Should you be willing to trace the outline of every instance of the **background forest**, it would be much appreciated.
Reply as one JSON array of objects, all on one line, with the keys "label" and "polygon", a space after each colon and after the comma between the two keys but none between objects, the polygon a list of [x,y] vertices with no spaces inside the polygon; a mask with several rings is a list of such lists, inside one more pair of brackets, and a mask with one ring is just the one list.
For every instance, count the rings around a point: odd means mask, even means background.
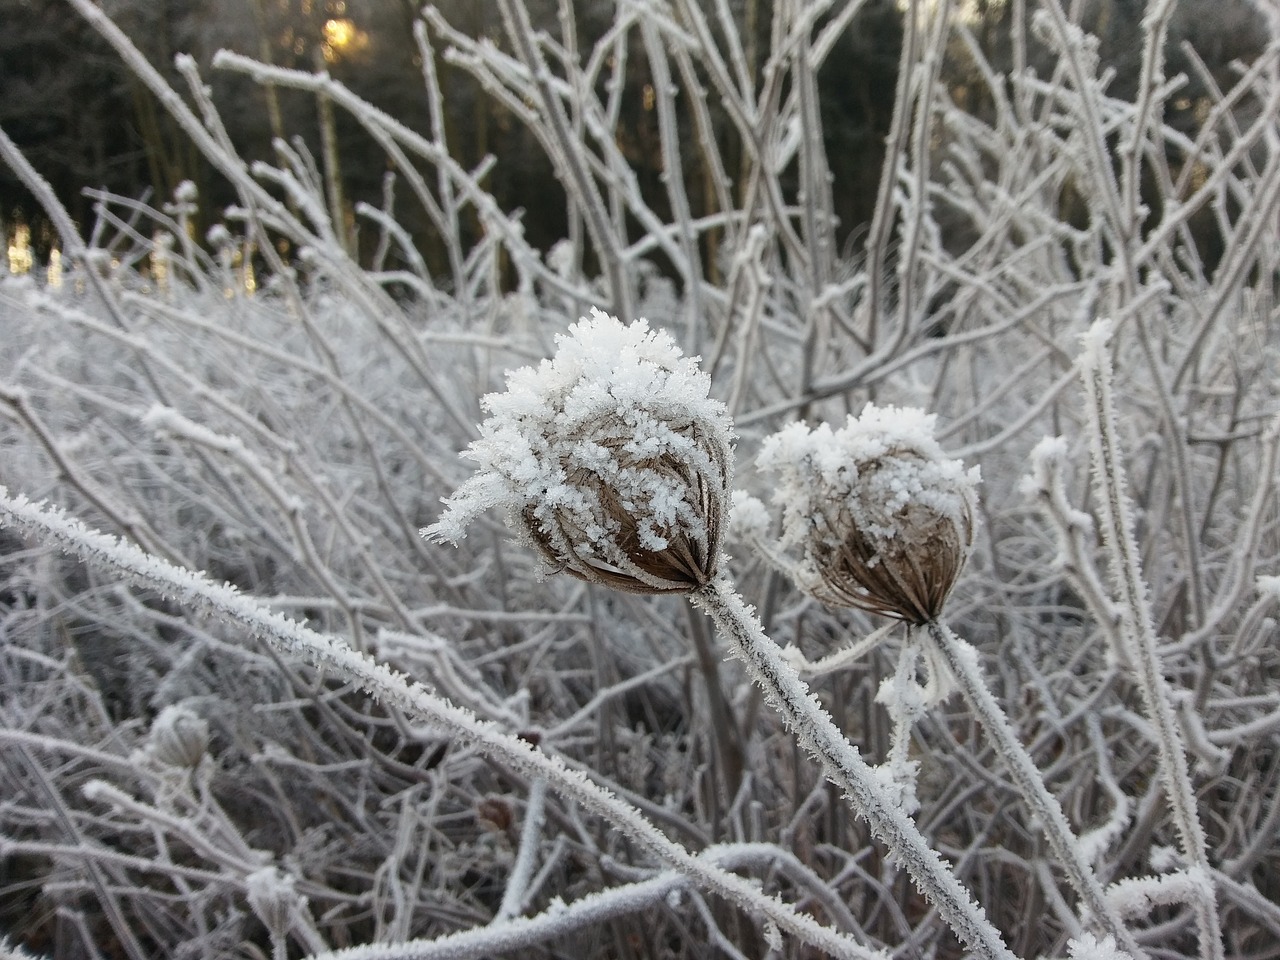
[{"label": "background forest", "polygon": [[[184,3],[0,0],[0,459],[0,958],[857,957],[1280,958],[1280,534],[1276,487],[1280,439],[1280,13],[1244,0],[885,2],[878,0],[463,0],[420,8],[391,0],[230,0]],[[592,579],[588,526],[559,520],[570,550],[546,548],[545,502],[479,512],[455,547],[423,539],[455,491],[511,506],[492,470],[512,439],[555,450],[573,404],[549,401],[561,379],[606,414],[577,423],[603,463],[662,473],[705,555],[689,584],[647,577],[671,542]],[[859,484],[881,472],[900,485],[923,475],[893,524],[959,506],[906,565],[960,574],[945,605],[885,618],[825,587],[818,529],[846,522]],[[642,505],[606,486],[602,501],[635,532]]]},{"label": "background forest", "polygon": [[[307,93],[262,86],[241,75],[208,69],[215,53],[223,48],[288,68],[326,70],[353,93],[418,131],[430,129],[429,107],[421,86],[422,57],[411,30],[420,8],[408,0],[200,0],[196,3],[113,0],[102,7],[171,83],[179,82],[172,61],[177,52],[195,57],[217,103],[229,105],[223,120],[233,143],[247,157],[269,156],[272,138],[301,138],[337,187],[330,199],[349,233],[360,233],[352,211],[357,202],[380,204],[388,159],[354,119]],[[129,197],[170,197],[180,182],[193,182],[206,201],[194,215],[197,228],[208,228],[235,191],[98,34],[57,0],[0,0],[0,19],[11,26],[0,39],[0,124],[44,175],[78,224],[92,221],[91,187]],[[840,248],[850,254],[872,218],[895,98],[905,9],[887,0],[865,0],[818,70],[820,112]],[[530,243],[544,251],[569,234],[565,196],[534,134],[509,104],[487,95],[473,73],[446,58],[438,66],[442,121],[455,160],[472,169],[490,154],[501,159],[481,182],[503,211],[520,211]],[[1230,86],[1232,63],[1254,61],[1267,43],[1264,20],[1246,0],[1180,0],[1169,17],[1166,43],[1167,71],[1187,80],[1165,105],[1165,121],[1186,132],[1195,127],[1216,87]],[[950,39],[939,77],[960,109],[988,118],[994,106],[974,56],[1002,75],[1016,67],[1010,33],[1014,4],[974,0],[956,8],[970,37]],[[650,205],[670,218],[661,182],[662,160],[653,73],[638,36],[618,73],[618,147]],[[1098,41],[1099,58],[1114,72],[1108,92],[1132,100],[1141,71],[1143,4],[1134,0],[1092,0],[1072,13]],[[0,231],[33,220],[35,255],[42,263],[56,240],[37,204],[8,169],[0,166]],[[766,0],[734,0],[728,5],[742,38],[743,68],[754,77],[769,60],[773,5]],[[434,6],[461,35],[503,44],[502,28],[491,4],[461,0]],[[706,104],[728,175],[744,183],[752,157],[736,142],[731,119],[713,97]],[[400,218],[433,272],[445,269],[444,243],[422,212],[409,209]],[[576,28],[585,43],[602,37],[614,21],[613,2],[571,3]],[[708,168],[692,161],[684,186],[695,217],[717,210]],[[529,4],[534,29],[558,30],[556,3]],[[1049,74],[1053,52],[1031,40],[1026,67]],[[709,232],[703,258],[716,269],[715,232]],[[471,218],[459,224],[471,240],[482,227]],[[367,259],[377,241],[365,229],[361,254]],[[1199,225],[1207,245],[1221,243],[1207,223]],[[695,136],[690,116],[678,116],[683,136]]]}]

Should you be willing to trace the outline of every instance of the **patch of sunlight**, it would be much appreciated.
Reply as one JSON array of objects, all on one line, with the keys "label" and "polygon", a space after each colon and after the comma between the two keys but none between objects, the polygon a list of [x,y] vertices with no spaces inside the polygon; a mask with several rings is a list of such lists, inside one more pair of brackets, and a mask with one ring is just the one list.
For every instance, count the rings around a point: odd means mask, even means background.
[{"label": "patch of sunlight", "polygon": [[7,251],[9,272],[14,275],[24,275],[30,272],[34,265],[34,255],[30,241],[30,227],[24,223],[19,223],[15,227],[7,247]]}]

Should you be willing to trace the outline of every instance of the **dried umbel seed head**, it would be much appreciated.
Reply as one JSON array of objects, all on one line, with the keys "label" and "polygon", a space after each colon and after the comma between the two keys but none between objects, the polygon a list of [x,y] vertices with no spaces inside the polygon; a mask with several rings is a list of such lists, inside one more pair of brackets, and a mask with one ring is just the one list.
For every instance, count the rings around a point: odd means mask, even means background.
[{"label": "dried umbel seed head", "polygon": [[148,740],[148,749],[154,759],[165,766],[183,769],[195,769],[205,754],[209,741],[209,730],[207,722],[186,706],[176,704],[164,707],[153,721]]},{"label": "dried umbel seed head", "polygon": [[274,936],[283,938],[291,928],[295,913],[307,903],[307,898],[299,895],[296,890],[296,883],[293,875],[283,874],[274,866],[266,866],[246,875],[245,882],[247,899],[255,914]]},{"label": "dried umbel seed head", "polygon": [[500,507],[521,540],[534,547],[553,569],[593,582],[636,593],[684,593],[706,584],[715,574],[728,507],[732,430],[724,405],[708,397],[710,381],[664,331],[651,331],[644,319],[626,325],[596,309],[559,338],[555,359],[509,373],[507,392],[485,396],[482,403],[490,415],[466,453],[480,468],[449,500],[440,521],[422,532],[431,540],[459,542],[472,519],[489,508]]},{"label": "dried umbel seed head", "polygon": [[933,435],[934,417],[917,409],[867,406],[859,417],[850,416],[845,427],[834,433],[826,423],[811,431],[802,424],[793,424],[764,441],[758,463],[782,475],[775,499],[784,505],[784,544],[800,547],[804,555],[797,570],[801,588],[827,604],[856,607],[917,624],[937,618],[965,563],[973,542],[978,468],[966,470],[960,461],[946,458]]}]

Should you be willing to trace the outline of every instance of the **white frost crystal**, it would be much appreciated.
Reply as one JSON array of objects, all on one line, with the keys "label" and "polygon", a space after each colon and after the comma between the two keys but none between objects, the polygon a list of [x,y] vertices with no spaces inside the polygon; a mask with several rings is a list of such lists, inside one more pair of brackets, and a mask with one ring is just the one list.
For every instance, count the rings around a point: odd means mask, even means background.
[{"label": "white frost crystal", "polygon": [[763,503],[757,498],[741,490],[734,490],[731,497],[730,530],[745,539],[762,539],[767,533],[769,522],[769,515]]},{"label": "white frost crystal", "polygon": [[1085,933],[1068,941],[1068,955],[1071,960],[1132,960],[1131,956],[1118,948],[1113,937],[1109,936],[1100,939],[1091,934]]},{"label": "white frost crystal", "polygon": [[774,499],[783,506],[784,545],[802,548],[803,556],[798,569],[800,587],[827,604],[853,606],[919,624],[937,617],[971,550],[979,471],[945,456],[933,435],[935,416],[913,408],[878,407],[869,403],[859,417],[850,416],[844,428],[834,431],[825,423],[812,430],[798,422],[765,439],[757,462],[781,475]]},{"label": "white frost crystal", "polygon": [[458,542],[473,518],[493,507],[502,508],[510,526],[554,568],[583,579],[638,593],[688,592],[708,582],[715,572],[727,512],[732,430],[725,406],[709,397],[710,378],[698,369],[696,359],[684,357],[669,334],[651,329],[643,318],[627,326],[597,309],[559,336],[555,358],[508,373],[506,392],[487,395],[481,402],[490,415],[464,455],[478,464],[478,471],[455,492],[438,522],[422,531],[430,540]]}]

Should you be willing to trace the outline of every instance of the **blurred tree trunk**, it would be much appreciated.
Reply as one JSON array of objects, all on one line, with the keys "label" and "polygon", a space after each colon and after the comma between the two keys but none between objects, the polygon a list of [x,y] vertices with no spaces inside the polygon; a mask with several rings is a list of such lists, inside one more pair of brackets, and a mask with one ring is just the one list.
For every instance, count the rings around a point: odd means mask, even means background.
[{"label": "blurred tree trunk", "polygon": [[[269,23],[262,0],[253,0],[253,7],[258,29],[258,56],[264,63],[274,65],[275,61],[273,54]],[[279,140],[285,140],[285,131],[278,91],[274,83],[265,83],[263,87],[272,137]]]},{"label": "blurred tree trunk", "polygon": [[[319,120],[325,181],[334,233],[344,250],[350,255],[354,255],[353,231],[347,215],[347,207],[343,185],[335,115],[331,100],[321,91],[316,97]],[[322,48],[316,46],[313,54],[317,72],[326,70]]]}]

